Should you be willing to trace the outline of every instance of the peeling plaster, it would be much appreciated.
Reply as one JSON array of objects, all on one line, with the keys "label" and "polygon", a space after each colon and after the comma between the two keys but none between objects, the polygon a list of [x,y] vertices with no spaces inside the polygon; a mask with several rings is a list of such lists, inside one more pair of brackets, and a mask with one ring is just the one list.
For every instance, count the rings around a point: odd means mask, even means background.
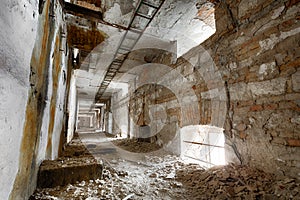
[{"label": "peeling plaster", "polygon": [[269,38],[261,41],[259,41],[260,46],[262,49],[258,54],[258,55],[262,52],[264,51],[273,49],[275,45],[279,43],[285,39],[289,37],[297,34],[300,33],[300,27],[297,28],[286,32],[281,32],[280,36],[276,36],[276,34],[271,34]]}]

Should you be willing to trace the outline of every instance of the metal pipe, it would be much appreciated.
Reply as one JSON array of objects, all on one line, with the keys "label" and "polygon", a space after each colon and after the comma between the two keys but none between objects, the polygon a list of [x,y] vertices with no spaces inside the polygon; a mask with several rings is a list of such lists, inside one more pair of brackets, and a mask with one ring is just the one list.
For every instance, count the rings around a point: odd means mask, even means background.
[{"label": "metal pipe", "polygon": [[220,148],[224,148],[224,147],[216,145],[208,144],[197,142],[188,141],[184,141],[182,142],[194,144],[207,146],[211,146]]}]

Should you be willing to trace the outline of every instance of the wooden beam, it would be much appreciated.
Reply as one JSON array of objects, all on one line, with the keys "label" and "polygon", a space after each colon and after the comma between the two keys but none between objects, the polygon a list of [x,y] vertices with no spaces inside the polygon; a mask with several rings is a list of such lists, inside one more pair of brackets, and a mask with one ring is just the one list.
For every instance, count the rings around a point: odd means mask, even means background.
[{"label": "wooden beam", "polygon": [[72,3],[66,2],[64,2],[64,8],[65,12],[76,16],[83,17],[88,19],[97,20],[103,20],[103,14],[101,12],[86,8]]},{"label": "wooden beam", "polygon": [[66,2],[63,0],[59,0],[60,3],[63,8],[64,12],[72,15],[88,19],[92,21],[94,21],[110,26],[114,27],[119,29],[128,30],[128,28],[120,25],[107,22],[103,20],[103,13],[99,11],[97,11],[81,6],[77,5],[72,3]]}]

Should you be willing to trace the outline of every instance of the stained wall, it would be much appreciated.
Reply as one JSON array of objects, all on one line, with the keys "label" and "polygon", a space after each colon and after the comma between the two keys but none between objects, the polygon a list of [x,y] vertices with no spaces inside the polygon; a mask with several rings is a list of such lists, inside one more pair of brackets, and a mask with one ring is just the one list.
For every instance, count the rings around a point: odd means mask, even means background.
[{"label": "stained wall", "polygon": [[61,137],[64,133],[64,125],[67,79],[67,68],[66,61],[68,56],[65,38],[67,33],[64,23],[62,9],[58,1],[45,1],[42,7],[38,1],[7,1],[1,9],[1,73],[1,119],[1,159],[0,163],[1,167],[1,182],[0,199],[27,199],[31,194],[35,188],[38,168],[42,160],[56,158],[61,147]]},{"label": "stained wall", "polygon": [[[299,1],[280,1],[258,0],[249,2],[244,0],[234,1],[227,0],[220,3],[215,7],[216,27],[216,33],[197,48],[190,51],[190,55],[200,52],[200,47],[210,54],[218,71],[222,78],[226,92],[227,111],[224,125],[225,131],[227,160],[256,167],[266,171],[299,178],[300,172],[300,115],[299,72],[300,42]],[[215,87],[213,79],[209,82],[205,81],[207,86],[211,85],[211,93]],[[205,67],[205,62],[201,62],[200,67]],[[196,90],[202,87],[195,85]]]}]

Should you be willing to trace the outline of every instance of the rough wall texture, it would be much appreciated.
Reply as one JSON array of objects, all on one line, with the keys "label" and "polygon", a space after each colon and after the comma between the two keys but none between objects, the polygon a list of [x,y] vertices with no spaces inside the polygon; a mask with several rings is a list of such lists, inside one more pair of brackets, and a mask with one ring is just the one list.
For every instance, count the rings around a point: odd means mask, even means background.
[{"label": "rough wall texture", "polygon": [[[133,95],[131,95],[129,103],[130,116],[136,126],[135,126],[133,134],[134,137],[144,138],[148,138],[152,137],[154,141],[158,142],[159,144],[164,145],[168,144],[175,137],[179,121],[179,117],[180,113],[179,106],[177,99],[174,93],[168,89],[160,85],[152,84],[146,84],[136,90]],[[150,132],[149,136],[142,135],[143,133],[139,131],[139,128],[145,126],[150,126]]]},{"label": "rough wall texture", "polygon": [[46,1],[39,15],[39,11],[38,2],[23,1],[17,2],[13,1],[5,4],[1,11],[1,47],[1,76],[1,108],[1,112],[5,118],[3,124],[1,119],[1,142],[6,143],[1,146],[1,182],[0,199],[27,199],[31,194],[35,188],[38,167],[42,160],[46,158],[55,158],[58,153],[59,144],[63,123],[66,81],[66,72],[65,57],[67,56],[65,46],[63,21],[61,8],[58,1]]},{"label": "rough wall texture", "polygon": [[[227,161],[248,164],[266,171],[296,177],[300,176],[300,92],[299,86],[300,62],[300,23],[299,2],[290,0],[279,1],[263,0],[250,1],[242,0],[234,1],[226,0],[219,3],[215,6],[216,33],[202,44],[188,52],[174,64],[169,62],[167,57],[161,57],[159,62],[164,64],[174,69],[163,75],[157,83],[165,85],[175,94],[180,105],[179,127],[196,124],[206,124],[224,128],[226,138],[225,145]],[[145,71],[146,76],[159,76],[159,70],[152,66],[152,71]],[[174,105],[171,101],[167,101],[168,106]],[[190,106],[197,101],[196,107]],[[140,77],[141,80],[148,77]],[[192,89],[192,93],[187,92]]]},{"label": "rough wall texture", "polygon": [[36,31],[38,20],[38,5],[35,1],[20,0],[22,1],[3,1],[0,10],[0,82],[0,162],[0,199],[8,199],[8,198],[13,186],[14,180],[18,171],[20,151],[19,151],[22,135],[24,125],[26,105],[28,96],[28,90],[30,87],[29,79],[30,69],[30,60],[32,51],[34,44]]},{"label": "rough wall texture", "polygon": [[[210,53],[225,83],[228,105],[225,127],[227,159],[260,168],[267,171],[300,178],[300,101],[299,85],[300,61],[300,33],[300,15],[299,11],[300,5],[298,1],[281,1],[259,0],[249,2],[245,0],[234,1],[226,0],[219,4],[216,8],[216,33],[201,45]],[[190,52],[198,50],[196,48]]]},{"label": "rough wall texture", "polygon": [[114,134],[118,134],[122,136],[124,136],[129,135],[130,129],[129,115],[128,110],[129,112],[128,101],[128,96],[123,96],[121,91],[114,94],[111,100],[112,100],[112,108],[111,106],[113,121],[113,128],[112,133]]}]

